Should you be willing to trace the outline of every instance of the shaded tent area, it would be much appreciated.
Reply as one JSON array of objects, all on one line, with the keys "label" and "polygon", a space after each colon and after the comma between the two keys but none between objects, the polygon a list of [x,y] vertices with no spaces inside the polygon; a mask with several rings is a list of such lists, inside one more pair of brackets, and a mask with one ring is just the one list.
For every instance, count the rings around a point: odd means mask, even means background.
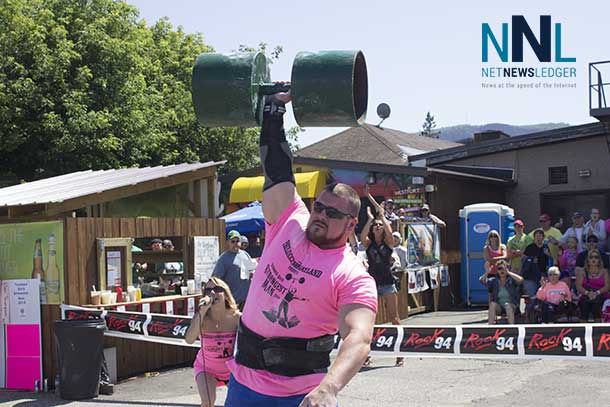
[{"label": "shaded tent area", "polygon": [[261,203],[257,201],[251,203],[246,207],[221,218],[225,220],[227,233],[231,230],[236,230],[242,235],[254,232],[255,233],[260,234],[265,229],[265,223]]}]

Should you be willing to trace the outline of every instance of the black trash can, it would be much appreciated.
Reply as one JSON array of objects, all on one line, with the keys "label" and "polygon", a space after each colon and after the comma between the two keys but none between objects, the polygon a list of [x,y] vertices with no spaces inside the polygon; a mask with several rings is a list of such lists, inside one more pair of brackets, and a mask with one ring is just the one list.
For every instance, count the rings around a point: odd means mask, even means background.
[{"label": "black trash can", "polygon": [[95,320],[59,320],[54,322],[54,328],[57,357],[59,364],[60,387],[59,394],[62,399],[75,400],[97,397],[99,392],[100,373],[103,355],[103,338],[106,327],[104,319]]}]

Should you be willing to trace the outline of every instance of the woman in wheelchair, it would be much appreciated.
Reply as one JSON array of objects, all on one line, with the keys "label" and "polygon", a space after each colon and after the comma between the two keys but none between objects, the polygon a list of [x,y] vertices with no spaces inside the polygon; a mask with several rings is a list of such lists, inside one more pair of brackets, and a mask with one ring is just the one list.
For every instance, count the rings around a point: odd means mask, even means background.
[{"label": "woman in wheelchair", "polygon": [[558,267],[550,267],[548,271],[549,281],[542,277],[541,280],[541,286],[537,292],[536,298],[540,301],[539,306],[542,313],[542,319],[544,323],[552,322],[559,316],[571,311],[572,297],[569,286],[560,278],[561,273]]},{"label": "woman in wheelchair", "polygon": [[596,249],[593,249],[588,251],[584,269],[578,269],[576,279],[576,287],[580,297],[579,301],[580,315],[581,322],[588,322],[591,313],[595,322],[601,322],[601,310],[604,300],[610,296],[608,293],[610,289],[610,277],[607,270],[603,266],[600,251]]},{"label": "woman in wheelchair", "polygon": [[506,261],[504,259],[497,261],[496,266],[497,276],[490,276],[490,269],[486,268],[485,272],[479,279],[482,284],[487,285],[490,296],[490,300],[488,314],[488,324],[494,324],[497,315],[501,315],[504,310],[506,314],[509,324],[515,324],[515,316],[519,303],[519,285],[523,282],[523,278],[517,274],[510,272]]}]

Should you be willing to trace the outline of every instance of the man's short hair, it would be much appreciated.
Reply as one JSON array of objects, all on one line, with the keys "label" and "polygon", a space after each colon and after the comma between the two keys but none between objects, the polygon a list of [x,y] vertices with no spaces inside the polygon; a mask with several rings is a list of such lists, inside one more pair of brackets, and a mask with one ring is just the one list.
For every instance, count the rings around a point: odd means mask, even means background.
[{"label": "man's short hair", "polygon": [[356,192],[353,188],[346,184],[340,183],[331,183],[325,187],[323,191],[327,192],[337,197],[343,198],[348,200],[349,214],[356,218],[357,218],[360,210],[361,203],[360,198]]},{"label": "man's short hair", "polygon": [[543,230],[541,229],[536,229],[535,231],[534,229],[533,235],[535,238],[536,234],[542,234],[543,238],[545,235],[545,234]]}]

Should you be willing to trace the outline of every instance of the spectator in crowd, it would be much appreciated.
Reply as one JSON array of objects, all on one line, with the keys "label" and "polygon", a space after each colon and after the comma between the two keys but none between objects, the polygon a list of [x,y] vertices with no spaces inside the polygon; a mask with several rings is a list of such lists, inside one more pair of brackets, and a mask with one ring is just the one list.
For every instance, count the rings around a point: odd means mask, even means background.
[{"label": "spectator in crowd", "polygon": [[400,232],[397,231],[392,233],[394,244],[394,252],[400,263],[396,265],[395,270],[400,271],[405,271],[408,265],[408,252],[407,248],[402,245],[403,240]]},{"label": "spectator in crowd", "polygon": [[519,302],[519,285],[523,283],[523,278],[519,275],[510,271],[506,260],[502,259],[496,263],[497,277],[493,278],[490,275],[490,270],[486,270],[484,274],[479,279],[482,284],[487,285],[490,295],[490,299],[488,313],[488,324],[495,324],[496,316],[505,311],[509,324],[515,324],[515,316]]},{"label": "spectator in crowd", "polygon": [[229,288],[222,280],[212,277],[207,283],[200,301],[198,310],[194,315],[185,336],[186,343],[191,344],[200,338],[201,346],[194,362],[194,375],[201,401],[201,407],[215,407],[216,387],[227,383],[231,374],[226,363],[233,357],[237,328],[239,323],[240,313]]},{"label": "spectator in crowd", "polygon": [[542,303],[541,305],[543,322],[548,323],[554,321],[557,315],[567,311],[572,301],[572,295],[569,287],[565,282],[560,280],[560,275],[561,273],[558,267],[553,266],[548,269],[549,282],[542,277],[540,282],[541,286],[538,290],[536,296]]},{"label": "spectator in crowd", "polygon": [[589,236],[594,235],[598,238],[598,249],[603,253],[607,248],[607,239],[606,226],[605,221],[600,218],[600,213],[599,209],[593,208],[590,214],[590,219],[585,225],[584,232],[585,236]]},{"label": "spectator in crowd", "polygon": [[162,240],[158,238],[154,238],[156,239],[152,239],[150,245],[152,251],[162,251],[163,249],[163,240]]},{"label": "spectator in crowd", "polygon": [[[543,231],[544,235],[544,241],[548,246],[550,250],[550,254],[553,260],[553,264],[557,264],[558,252],[560,241],[562,234],[557,228],[551,226],[551,219],[550,215],[546,214],[542,214],[539,218],[539,228]],[[533,241],[534,237],[534,232],[539,229],[536,229],[534,231],[530,232],[529,236]]]},{"label": "spectator in crowd", "polygon": [[576,236],[571,236],[567,238],[566,247],[563,249],[559,258],[559,266],[561,274],[561,280],[565,282],[571,287],[576,278],[576,263],[578,255],[578,244]]},{"label": "spectator in crowd", "polygon": [[505,245],[501,243],[499,233],[495,230],[491,230],[488,234],[485,246],[483,250],[484,254],[485,264],[485,271],[489,271],[489,276],[494,276],[497,274],[496,269],[496,265],[497,261],[502,260],[507,258],[507,249]]},{"label": "spectator in crowd", "polygon": [[524,279],[523,285],[524,293],[531,298],[535,297],[542,277],[546,277],[548,264],[549,264],[550,254],[548,247],[545,247],[544,232],[542,229],[537,229],[533,231],[534,241],[524,249],[524,261],[522,267],[522,275]]},{"label": "spectator in crowd", "polygon": [[572,219],[572,226],[568,228],[559,241],[563,248],[567,243],[567,239],[571,237],[575,237],[578,244],[577,249],[579,253],[584,249],[584,245],[585,239],[584,240],[585,233],[584,218],[580,212],[574,212]]},{"label": "spectator in crowd", "polygon": [[388,199],[381,203],[384,208],[385,217],[389,222],[393,222],[398,220],[399,218],[397,214],[395,212],[395,207],[393,199]]},{"label": "spectator in crowd", "polygon": [[[583,271],[586,263],[588,252],[594,249],[597,249],[599,241],[596,235],[592,235],[587,237],[586,245],[586,249],[579,253],[576,262],[575,269],[576,273]],[[600,250],[603,266],[604,268],[608,269],[610,265],[610,259],[607,253],[602,253]]]},{"label": "spectator in crowd", "polygon": [[515,273],[521,275],[522,261],[523,253],[525,249],[532,241],[524,232],[524,224],[522,220],[515,220],[514,225],[515,234],[508,241],[506,245],[507,253],[507,257],[510,262],[510,270]]},{"label": "spectator in crowd", "polygon": [[249,253],[252,258],[258,258],[261,256],[262,252],[261,240],[259,235],[253,232],[249,234],[248,235],[248,241],[249,243],[246,251]]},{"label": "spectator in crowd", "polygon": [[241,248],[242,250],[247,251],[247,249],[249,245],[249,241],[247,237],[243,235],[240,236]]},{"label": "spectator in crowd", "polygon": [[247,296],[250,285],[250,273],[255,269],[256,264],[247,252],[241,249],[241,241],[239,232],[235,230],[231,230],[228,234],[228,239],[227,241],[228,249],[221,254],[215,265],[212,276],[217,277],[226,282],[230,289],[239,308],[242,309]]},{"label": "spectator in crowd", "polygon": [[588,322],[590,315],[597,322],[601,322],[601,308],[604,300],[609,297],[610,283],[610,277],[601,260],[601,253],[596,249],[592,249],[587,251],[587,256],[584,270],[579,270],[577,273],[576,283],[577,291],[580,295],[579,304],[581,322]]},{"label": "spectator in crowd", "polygon": [[[367,222],[361,232],[361,241],[365,247],[369,266],[368,271],[374,279],[377,287],[378,297],[385,303],[388,315],[392,318],[392,323],[399,326],[401,322],[398,311],[398,291],[394,281],[392,270],[394,260],[393,255],[394,243],[391,226],[388,220],[384,215],[384,208],[376,203],[372,196],[368,194],[370,201],[376,208],[379,215],[376,219],[371,210],[371,207],[367,207]],[[402,366],[404,363],[404,358],[396,358],[396,366]],[[370,358],[368,358],[364,365],[370,364]]]},{"label": "spectator in crowd", "polygon": [[420,210],[420,217],[422,220],[431,222],[437,225],[442,228],[446,228],[446,223],[441,219],[430,212],[430,208],[428,204],[423,204]]}]

